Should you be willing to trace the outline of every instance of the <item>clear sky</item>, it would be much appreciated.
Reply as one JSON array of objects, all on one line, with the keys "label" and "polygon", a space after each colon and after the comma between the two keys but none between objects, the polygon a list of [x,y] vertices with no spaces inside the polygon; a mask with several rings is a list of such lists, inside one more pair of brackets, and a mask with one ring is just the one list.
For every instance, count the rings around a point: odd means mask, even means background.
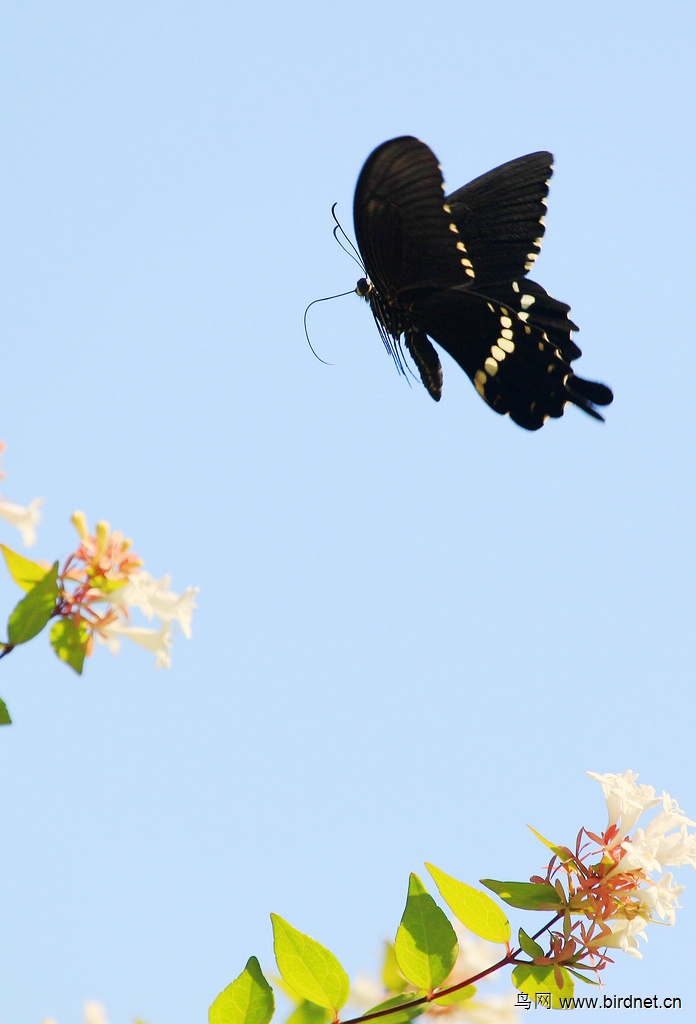
[{"label": "clear sky", "polygon": [[[47,498],[36,557],[65,557],[75,541],[69,518],[76,507],[125,531],[155,577],[171,572],[175,589],[201,586],[192,640],[177,639],[171,670],[156,672],[144,651],[98,649],[80,679],[59,663],[42,637],[0,663],[0,688],[16,723],[0,735],[3,891],[0,936],[0,1024],[77,1023],[85,998],[102,1000],[115,1024],[139,1014],[150,1024],[203,1022],[211,1000],[253,954],[272,969],[270,910],[327,944],[353,973],[373,966],[382,938],[394,935],[410,872],[429,860],[459,878],[527,878],[545,863],[526,822],[561,844],[607,821],[600,789],[583,772],[634,770],[696,817],[694,754],[694,250],[694,7],[691,3],[420,0],[236,4],[202,0],[22,1],[0,11],[2,381],[0,435],[7,445],[2,493],[16,501]],[[572,409],[533,435],[491,412],[447,355],[441,404],[394,372],[365,303],[353,295],[312,308],[312,342],[330,368],[313,359],[302,333],[302,312],[310,300],[354,287],[359,272],[332,239],[331,203],[351,234],[352,195],[361,164],[376,144],[399,134],[414,134],[434,148],[450,190],[505,160],[542,148],[556,154],[545,243],[533,277],[572,308],[584,354],[577,368],[616,391],[604,426]],[[606,978],[608,993],[675,995],[695,1006],[696,878],[687,870],[676,927],[652,927],[642,963],[621,954]],[[8,612],[19,593],[0,571],[0,600]]]}]

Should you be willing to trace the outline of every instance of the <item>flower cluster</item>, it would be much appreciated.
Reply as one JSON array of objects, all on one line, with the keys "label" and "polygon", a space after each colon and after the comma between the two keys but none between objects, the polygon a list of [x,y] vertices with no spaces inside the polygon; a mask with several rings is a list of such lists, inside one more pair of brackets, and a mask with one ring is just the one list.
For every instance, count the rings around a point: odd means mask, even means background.
[{"label": "flower cluster", "polygon": [[[77,510],[71,519],[81,537],[78,547],[68,558],[61,574],[62,590],[59,614],[84,635],[84,648],[87,655],[92,652],[94,637],[108,645],[111,652],[116,654],[124,637],[155,654],[157,667],[169,667],[172,641],[172,624],[177,622],[188,639],[191,635],[191,620],[198,588],[190,587],[181,595],[169,590],[170,577],[166,576],[158,581],[142,568],[142,561],[120,531],[112,531],[107,521],[98,521],[94,534],[90,533],[85,514]],[[130,609],[139,608],[150,621],[156,616],[162,625],[157,629],[130,625]]]},{"label": "flower cluster", "polygon": [[[602,949],[618,948],[637,958],[643,957],[638,948],[638,937],[647,938],[644,934],[647,924],[656,920],[673,926],[678,897],[685,887],[675,884],[671,871],[663,874],[663,868],[690,865],[696,868],[696,833],[688,831],[696,823],[687,818],[678,805],[666,792],[657,797],[652,787],[636,784],[637,774],[627,771],[620,775],[587,773],[602,785],[609,813],[608,827],[600,834],[581,829],[574,851],[557,846],[545,878],[534,877],[532,882],[548,885],[563,895],[559,917],[563,919],[563,932],[553,932],[549,956],[535,961],[581,969],[601,970],[610,959]],[[645,827],[637,828],[637,822],[645,812],[660,805],[661,809]],[[581,919],[572,924],[572,916],[577,916]]]}]

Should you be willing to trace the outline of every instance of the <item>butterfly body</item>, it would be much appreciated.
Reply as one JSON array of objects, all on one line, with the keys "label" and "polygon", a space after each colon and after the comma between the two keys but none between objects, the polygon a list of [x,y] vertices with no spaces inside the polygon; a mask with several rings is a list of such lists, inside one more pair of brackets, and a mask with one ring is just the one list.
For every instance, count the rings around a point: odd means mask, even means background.
[{"label": "butterfly body", "polygon": [[382,338],[399,369],[405,373],[402,337],[426,388],[436,401],[442,396],[442,368],[431,338],[457,361],[489,406],[529,430],[539,429],[548,418],[561,416],[568,401],[601,420],[595,406],[609,404],[613,397],[607,386],[578,378],[569,364],[582,353],[569,335],[578,327],[568,318],[569,307],[526,278],[540,249],[552,157],[541,151],[503,164],[446,197],[439,165],[432,151],[417,139],[407,136],[384,142],[368,157],[359,177],[353,202],[356,239],[366,272],[355,290],[368,301]]}]

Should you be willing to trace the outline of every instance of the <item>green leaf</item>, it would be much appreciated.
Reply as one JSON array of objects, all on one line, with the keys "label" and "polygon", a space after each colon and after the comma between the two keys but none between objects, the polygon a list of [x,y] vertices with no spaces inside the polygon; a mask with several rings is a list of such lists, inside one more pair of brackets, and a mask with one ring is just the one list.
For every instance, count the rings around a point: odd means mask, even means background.
[{"label": "green leaf", "polygon": [[[384,1017],[384,1024],[404,1024],[425,1012],[428,1008],[428,1004],[421,1004],[421,1005],[403,1009],[399,1011],[395,1009],[394,1013]],[[402,993],[391,998],[373,1007],[367,1012],[368,1014],[384,1010],[392,1007],[396,1008],[404,1004],[411,1002],[419,996],[415,993]]]},{"label": "green leaf", "polygon": [[420,989],[430,992],[442,984],[451,972],[457,958],[458,946],[456,935],[449,920],[427,892],[417,875],[411,873],[406,906],[396,936],[394,948],[399,969],[410,982]]},{"label": "green leaf", "polygon": [[217,996],[210,1008],[208,1015],[209,1024],[268,1024],[273,1016],[275,1006],[273,992],[262,972],[257,959],[252,956],[248,960],[243,972]]},{"label": "green leaf", "polygon": [[560,911],[566,906],[553,886],[537,883],[515,882],[503,882],[490,879],[481,879],[481,883],[493,891],[508,904],[520,909],[546,911]]},{"label": "green leaf", "polygon": [[35,583],[46,575],[46,567],[28,559],[0,543],[0,547],[12,579],[25,591],[31,590]]},{"label": "green leaf", "polygon": [[7,725],[12,724],[11,718],[6,705],[2,699],[0,699],[0,725]]},{"label": "green leaf", "polygon": [[8,620],[8,642],[15,645],[27,642],[39,633],[45,626],[54,612],[59,595],[59,589],[57,583],[58,561],[53,566],[32,588],[15,607]]},{"label": "green leaf", "polygon": [[106,578],[100,574],[97,580],[93,573],[92,578],[95,580],[93,585],[103,594],[108,595],[124,587],[129,581],[128,579],[118,580],[111,580]]},{"label": "green leaf", "polygon": [[295,929],[278,915],[271,914],[274,933],[274,949],[278,968],[284,981],[301,997],[333,1011],[335,1015],[346,1004],[349,994],[349,980],[345,971],[335,956],[317,941]]},{"label": "green leaf", "polygon": [[561,1009],[559,997],[566,999],[572,997],[574,992],[573,982],[567,970],[563,968],[557,968],[561,975],[563,982],[562,989],[557,983],[553,966],[525,965],[516,966],[512,973],[512,982],[518,990],[527,994],[534,1004],[534,998],[537,993],[550,994],[553,1009]]},{"label": "green leaf", "polygon": [[388,992],[397,994],[403,992],[408,983],[399,969],[398,964],[392,943],[386,941],[381,977],[385,988]]},{"label": "green leaf", "polygon": [[89,632],[85,622],[81,620],[77,626],[72,619],[59,619],[52,627],[50,633],[50,640],[57,656],[75,670],[77,674],[81,674],[86,653],[86,648],[89,638]]},{"label": "green leaf", "polygon": [[426,867],[436,883],[443,898],[458,919],[474,934],[488,941],[505,944],[509,942],[511,934],[510,924],[502,910],[488,895],[448,875],[433,865],[426,862]]},{"label": "green leaf", "polygon": [[530,958],[534,959],[543,955],[544,951],[542,947],[525,932],[521,927],[518,934],[519,946]]},{"label": "green leaf", "polygon": [[602,983],[593,979],[574,969],[565,967],[564,970],[567,970],[570,975],[578,980],[590,985],[600,987]]},{"label": "green leaf", "polygon": [[566,847],[558,846],[550,842],[531,826],[527,826],[539,841],[549,849],[564,863],[573,859],[573,853]]},{"label": "green leaf", "polygon": [[332,1019],[332,1014],[330,1010],[307,1000],[301,1000],[291,1013],[284,1024],[328,1024]]},{"label": "green leaf", "polygon": [[434,999],[433,1003],[440,1006],[452,1006],[460,1004],[472,998],[476,992],[476,986],[469,985],[447,995]]}]

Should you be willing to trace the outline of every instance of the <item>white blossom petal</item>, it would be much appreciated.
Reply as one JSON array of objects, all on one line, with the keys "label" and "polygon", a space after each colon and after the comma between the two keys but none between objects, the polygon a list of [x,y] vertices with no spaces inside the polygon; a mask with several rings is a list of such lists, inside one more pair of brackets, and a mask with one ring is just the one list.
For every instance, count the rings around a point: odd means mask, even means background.
[{"label": "white blossom petal", "polygon": [[654,787],[635,784],[638,774],[628,770],[621,775],[610,773],[602,775],[592,772],[586,773],[601,784],[607,805],[609,817],[609,827],[619,824],[624,835],[632,829],[644,811],[660,803],[662,798],[656,797]]},{"label": "white blossom petal", "polygon": [[685,887],[673,884],[673,877],[671,873],[666,873],[654,884],[643,887],[636,893],[636,897],[655,915],[664,920],[672,927],[675,922],[675,910],[681,906],[676,901]]},{"label": "white blossom petal", "polygon": [[647,837],[643,829],[636,829],[630,839],[623,842],[621,846],[626,852],[612,873],[615,874],[617,870],[622,873],[629,872],[643,871],[647,873],[651,871],[661,872],[662,866],[656,856],[659,844],[659,836],[651,838]]},{"label": "white blossom petal", "polygon": [[110,653],[117,653],[120,647],[120,638],[126,638],[156,655],[156,667],[164,667],[169,668],[171,663],[170,650],[172,645],[171,628],[169,623],[165,622],[159,630],[149,629],[144,627],[130,626],[116,622],[100,628],[103,640],[109,645]]},{"label": "white blossom petal", "polygon": [[643,959],[638,947],[638,937],[643,938],[648,942],[648,936],[644,934],[647,923],[643,918],[637,917],[630,920],[624,919],[617,919],[607,922],[613,934],[599,938],[597,942],[591,944],[600,947],[620,948],[634,958]]},{"label": "white blossom petal", "polygon": [[36,498],[27,506],[22,506],[0,498],[0,517],[19,530],[25,547],[32,547],[36,542],[36,527],[41,521],[40,507],[44,502],[45,498]]},{"label": "white blossom petal", "polygon": [[687,825],[696,826],[696,822],[689,819],[680,808],[676,801],[671,798],[667,793],[663,792],[662,800],[663,808],[655,817],[646,828],[646,834],[651,835],[662,835],[683,825]]},{"label": "white blossom petal", "polygon": [[690,833],[685,823],[679,831],[663,837],[659,840],[656,856],[662,867],[689,865],[696,869],[696,833]]},{"label": "white blossom petal", "polygon": [[199,588],[190,586],[181,595],[168,589],[171,579],[168,575],[157,581],[146,571],[140,571],[132,574],[128,583],[123,587],[109,595],[109,600],[113,604],[140,608],[150,621],[155,616],[165,622],[177,621],[187,639],[191,639],[191,621],[193,609],[196,607],[195,598]]}]

